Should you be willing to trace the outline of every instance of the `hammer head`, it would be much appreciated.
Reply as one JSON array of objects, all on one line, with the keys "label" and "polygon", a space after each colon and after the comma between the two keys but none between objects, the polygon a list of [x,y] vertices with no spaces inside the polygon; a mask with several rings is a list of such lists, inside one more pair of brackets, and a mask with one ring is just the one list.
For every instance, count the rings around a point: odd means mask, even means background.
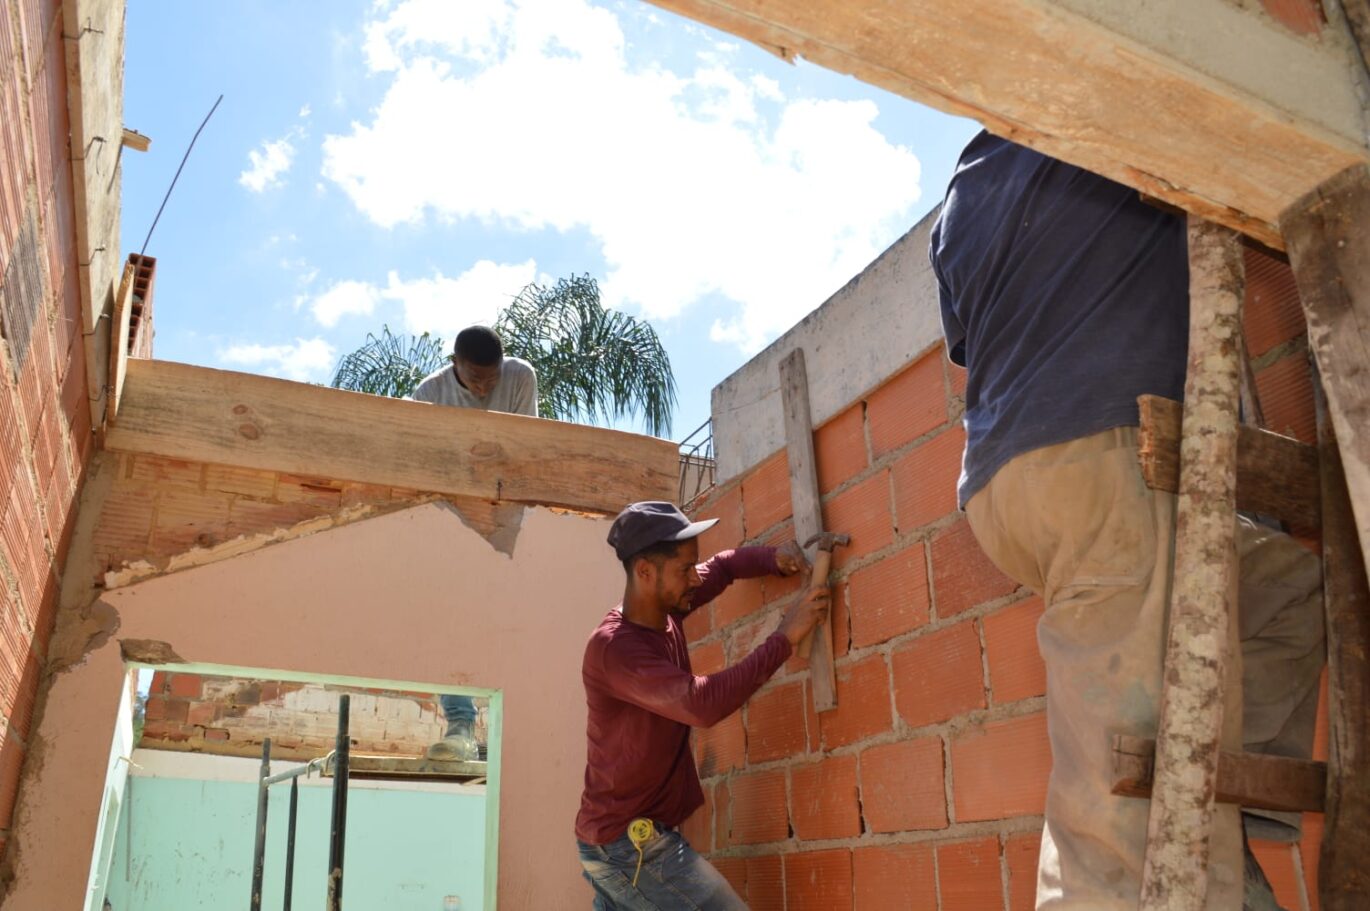
[{"label": "hammer head", "polygon": [[850,535],[828,532],[820,532],[807,540],[804,544],[805,548],[816,545],[817,550],[831,552],[838,546],[846,546],[850,544]]}]

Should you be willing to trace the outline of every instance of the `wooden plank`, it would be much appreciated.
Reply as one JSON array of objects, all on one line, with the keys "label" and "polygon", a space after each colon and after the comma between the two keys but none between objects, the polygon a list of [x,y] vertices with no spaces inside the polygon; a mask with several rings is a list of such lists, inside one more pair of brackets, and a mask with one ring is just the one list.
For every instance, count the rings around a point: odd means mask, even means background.
[{"label": "wooden plank", "polygon": [[392,399],[260,376],[161,361],[131,359],[117,421],[106,439],[108,449],[250,468],[406,487],[420,491],[615,513],[630,501],[672,498],[677,488],[678,453],[670,441],[589,426]]},{"label": "wooden plank", "polygon": [[1350,496],[1363,561],[1370,562],[1370,320],[1370,170],[1360,166],[1337,176],[1293,207],[1280,221],[1288,241],[1291,262],[1308,326],[1308,341],[1321,375],[1329,413],[1339,445],[1343,471]]},{"label": "wooden plank", "polygon": [[[381,780],[471,781],[485,779],[487,775],[487,763],[483,761],[438,761],[422,757],[409,757],[382,755],[363,755],[351,754],[348,760],[348,778]],[[330,763],[322,772],[322,777],[333,777],[333,769]]]},{"label": "wooden plank", "polygon": [[1232,640],[1237,559],[1235,529],[1239,369],[1237,341],[1240,337],[1244,258],[1237,236],[1228,229],[1191,217],[1189,227],[1190,299],[1189,348],[1182,433],[1180,490],[1177,494],[1172,594],[1158,725],[1155,780],[1152,793],[1139,907],[1144,911],[1202,911],[1206,904],[1211,824],[1222,728],[1228,654]]},{"label": "wooden plank", "polygon": [[[1237,508],[1283,519],[1300,530],[1315,531],[1320,523],[1318,464],[1318,454],[1314,447],[1294,439],[1249,426],[1238,428],[1237,449]],[[1183,407],[1179,402],[1147,394],[1138,398],[1140,425],[1138,454],[1143,476],[1149,487],[1174,493],[1178,491],[1180,474],[1180,442]]]},{"label": "wooden plank", "polygon": [[[1222,803],[1234,803],[1247,808],[1299,812],[1323,812],[1328,772],[1327,763],[1259,754],[1222,751],[1219,756],[1215,801]],[[1116,734],[1113,739],[1113,795],[1150,798],[1153,783],[1155,740]]]},{"label": "wooden plank", "polygon": [[1370,907],[1370,868],[1364,860],[1370,856],[1370,710],[1370,585],[1357,540],[1356,531],[1335,435],[1322,398],[1318,398],[1318,432],[1322,463],[1324,600],[1328,638],[1328,684],[1329,774],[1325,825],[1319,863],[1319,904],[1326,911],[1356,911]]},{"label": "wooden plank", "polygon": [[106,397],[106,408],[105,421],[112,423],[116,419],[118,406],[125,379],[128,356],[135,268],[132,263],[126,263],[115,299],[109,356],[109,391]]},{"label": "wooden plank", "polygon": [[150,150],[151,138],[134,130],[124,128],[122,134],[122,145],[140,152],[146,152]]},{"label": "wooden plank", "polygon": [[788,60],[801,57],[949,113],[976,119],[992,130],[1257,238],[1272,247],[1283,247],[1275,223],[1281,211],[1317,184],[1367,157],[1351,47],[1337,40],[1310,41],[1282,27],[1255,5],[1221,0],[1152,0],[1146,3],[1088,0],[812,0],[782,4],[771,0],[652,0],[655,4],[742,37]]},{"label": "wooden plank", "polygon": [[[779,370],[785,426],[795,537],[801,544],[823,530],[821,504],[817,475],[809,401],[809,390],[803,348],[796,348],[779,363]],[[814,709],[820,713],[836,708],[836,691],[831,622],[824,622],[813,631],[809,662]],[[807,555],[811,563],[815,560],[816,550],[810,547]],[[813,579],[813,585],[827,585],[827,579]]]}]

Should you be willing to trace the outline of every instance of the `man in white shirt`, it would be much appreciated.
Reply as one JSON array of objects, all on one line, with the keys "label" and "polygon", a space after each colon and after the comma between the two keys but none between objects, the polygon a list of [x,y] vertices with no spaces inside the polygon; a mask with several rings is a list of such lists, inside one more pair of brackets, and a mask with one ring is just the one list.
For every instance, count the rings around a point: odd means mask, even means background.
[{"label": "man in white shirt", "polygon": [[[537,383],[535,369],[523,359],[504,356],[502,341],[492,329],[478,325],[469,327],[457,334],[451,363],[423,379],[412,392],[411,399],[435,404],[533,416],[538,417]],[[472,761],[479,758],[479,747],[474,735],[476,711],[472,697],[443,694],[438,697],[448,724],[444,739],[430,746],[428,753],[430,759],[449,761]]]}]

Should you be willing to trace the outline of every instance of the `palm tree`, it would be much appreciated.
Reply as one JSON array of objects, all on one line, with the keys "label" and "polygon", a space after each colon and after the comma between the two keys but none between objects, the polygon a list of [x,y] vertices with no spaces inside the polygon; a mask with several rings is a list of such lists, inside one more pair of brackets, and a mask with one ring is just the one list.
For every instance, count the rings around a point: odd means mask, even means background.
[{"label": "palm tree", "polygon": [[364,344],[341,360],[331,383],[333,387],[399,398],[407,397],[422,379],[449,361],[442,339],[425,333],[419,336],[394,336],[386,325],[379,336],[369,333]]},{"label": "palm tree", "polygon": [[495,328],[508,354],[528,360],[538,372],[541,416],[596,424],[640,415],[648,433],[659,436],[669,435],[677,391],[669,358],[654,329],[648,323],[602,306],[597,281],[587,275],[559,279],[552,286],[529,284],[497,318]]},{"label": "palm tree", "polygon": [[[640,415],[647,432],[662,437],[670,432],[672,413],[677,402],[675,381],[668,356],[654,329],[647,322],[602,307],[597,281],[587,275],[559,279],[551,286],[528,284],[498,316],[494,328],[501,338],[507,355],[527,359],[537,371],[541,417],[599,424]],[[342,359],[331,383],[334,387],[396,397],[408,396],[420,380],[446,363],[450,354],[441,339],[425,333],[421,336],[394,336],[386,325],[379,336],[368,334],[366,343]]]}]

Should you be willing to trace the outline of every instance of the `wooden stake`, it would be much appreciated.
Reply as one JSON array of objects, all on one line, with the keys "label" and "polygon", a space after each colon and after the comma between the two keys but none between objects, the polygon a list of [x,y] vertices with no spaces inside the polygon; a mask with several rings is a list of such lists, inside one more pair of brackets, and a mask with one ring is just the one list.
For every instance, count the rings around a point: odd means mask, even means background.
[{"label": "wooden stake", "polygon": [[[785,424],[795,538],[802,543],[823,530],[806,370],[803,349],[796,348],[780,362],[779,369]],[[809,664],[814,707],[819,713],[836,707],[835,678],[831,622],[823,622],[813,632]],[[827,585],[827,579],[814,574],[810,583],[815,586]],[[817,566],[817,553],[810,549],[810,562]]]},{"label": "wooden stake", "polygon": [[1189,241],[1191,315],[1185,413],[1182,434],[1171,613],[1157,741],[1156,770],[1149,821],[1140,906],[1144,911],[1203,911],[1207,891],[1211,828],[1223,716],[1229,632],[1236,565],[1235,532],[1236,447],[1238,418],[1240,312],[1244,274],[1242,248],[1231,230],[1190,218]]},{"label": "wooden stake", "polygon": [[1357,911],[1370,907],[1370,871],[1365,861],[1370,855],[1370,726],[1366,726],[1370,705],[1370,590],[1358,543],[1335,433],[1328,418],[1323,396],[1317,396],[1319,445],[1322,469],[1323,524],[1322,545],[1328,657],[1329,771],[1326,796],[1325,824],[1319,864],[1319,906],[1326,911]]}]

